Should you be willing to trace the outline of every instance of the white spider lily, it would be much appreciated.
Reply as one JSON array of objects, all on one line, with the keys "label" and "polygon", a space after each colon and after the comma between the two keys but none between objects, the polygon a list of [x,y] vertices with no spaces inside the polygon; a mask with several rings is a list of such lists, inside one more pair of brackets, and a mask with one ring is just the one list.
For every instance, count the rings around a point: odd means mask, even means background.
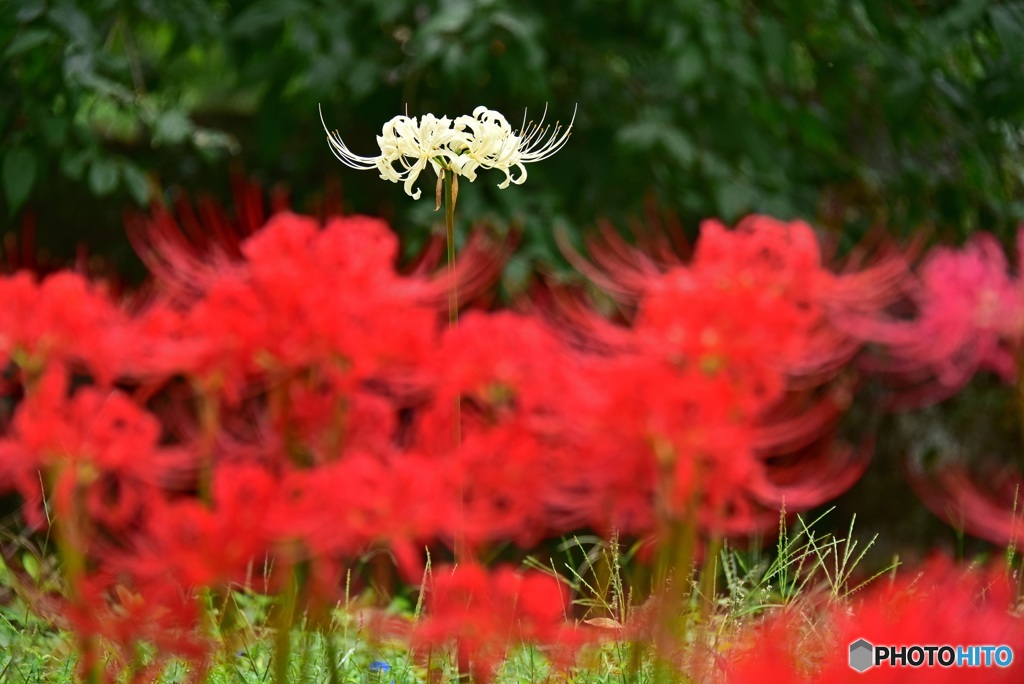
[{"label": "white spider lily", "polygon": [[[474,110],[473,116],[460,116],[455,121],[455,130],[460,131],[468,129],[473,133],[468,137],[467,145],[451,163],[453,169],[471,181],[475,180],[477,168],[503,170],[507,177],[498,187],[502,189],[507,188],[510,183],[521,184],[526,180],[527,174],[524,164],[543,160],[557,153],[568,140],[576,112],[568,125],[563,129],[560,123],[556,122],[553,132],[550,125],[544,126],[547,108],[538,123],[525,124],[517,131],[513,131],[503,115],[494,110],[479,107]],[[519,176],[512,177],[512,168],[519,170]]]},{"label": "white spider lily", "polygon": [[[398,116],[385,124],[381,135],[376,138],[383,154],[376,159],[376,167],[380,172],[381,178],[396,182],[404,181],[404,191],[414,199],[418,199],[422,193],[418,188],[413,191],[413,184],[429,162],[439,178],[443,169],[448,167],[453,156],[452,146],[462,146],[461,138],[451,127],[451,123],[447,117],[436,118],[431,114],[425,114],[419,121],[414,117]],[[396,164],[401,168],[396,170]]]},{"label": "white spider lily", "polygon": [[[417,200],[422,192],[414,187],[415,182],[429,163],[440,180],[445,169],[474,182],[478,169],[496,169],[506,172],[505,180],[497,186],[504,190],[510,183],[521,184],[526,180],[527,173],[524,165],[548,158],[560,150],[568,140],[576,114],[565,128],[556,122],[553,130],[544,124],[547,108],[538,123],[525,124],[515,132],[501,113],[478,106],[471,116],[459,116],[452,122],[446,117],[437,118],[430,113],[420,117],[396,116],[385,124],[377,141],[382,154],[374,157],[361,156],[352,152],[337,133],[324,127],[333,153],[343,163],[357,170],[378,169],[382,178],[396,183],[403,182],[405,192]],[[513,168],[519,173],[512,176]]]},{"label": "white spider lily", "polygon": [[337,132],[328,131],[328,141],[335,156],[346,165],[358,170],[378,169],[381,178],[397,183],[404,182],[404,191],[414,199],[420,198],[421,191],[413,188],[415,182],[428,163],[440,175],[442,169],[447,167],[452,156],[451,144],[456,135],[447,116],[439,119],[428,113],[418,121],[415,117],[397,116],[385,123],[377,140],[382,153],[375,157],[359,156],[350,150]]}]

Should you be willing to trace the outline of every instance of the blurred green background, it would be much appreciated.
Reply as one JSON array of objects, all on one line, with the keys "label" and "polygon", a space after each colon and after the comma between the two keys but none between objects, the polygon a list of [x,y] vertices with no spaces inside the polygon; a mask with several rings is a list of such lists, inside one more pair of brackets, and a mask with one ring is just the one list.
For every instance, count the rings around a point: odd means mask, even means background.
[{"label": "blurred green background", "polygon": [[26,209],[36,214],[40,245],[65,257],[81,242],[130,271],[137,267],[122,233],[123,207],[203,191],[229,200],[229,171],[241,170],[269,186],[285,182],[299,206],[322,190],[329,173],[340,178],[347,210],[386,215],[412,248],[435,226],[430,178],[423,178],[424,198],[415,203],[397,186],[341,166],[328,151],[316,107],[357,153],[374,154],[381,124],[401,112],[458,115],[484,103],[518,123],[526,108],[565,120],[579,104],[572,140],[558,156],[530,167],[526,185],[498,191],[499,173],[486,173],[460,195],[459,221],[521,222],[526,234],[515,272],[532,263],[559,263],[552,228],[562,226],[577,236],[603,216],[619,221],[641,214],[646,201],[676,211],[689,227],[708,215],[731,221],[750,211],[810,219],[853,242],[875,225],[902,236],[919,229],[954,240],[979,227],[1008,236],[1023,214],[1024,3],[977,0],[672,0],[432,0],[220,0],[0,0],[0,215],[5,232],[18,231]]}]

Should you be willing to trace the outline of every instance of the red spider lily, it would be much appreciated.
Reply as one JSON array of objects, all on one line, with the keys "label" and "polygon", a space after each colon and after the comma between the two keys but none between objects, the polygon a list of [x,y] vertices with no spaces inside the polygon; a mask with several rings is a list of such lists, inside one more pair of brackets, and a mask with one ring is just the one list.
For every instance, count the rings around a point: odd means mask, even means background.
[{"label": "red spider lily", "polygon": [[247,260],[249,284],[257,293],[271,322],[270,337],[265,340],[266,366],[303,367],[313,362],[342,362],[357,378],[370,376],[393,364],[416,362],[425,355],[433,340],[435,312],[421,303],[426,297],[423,283],[396,275],[391,264],[397,251],[397,240],[380,220],[358,217],[330,220],[323,231],[319,231],[314,220],[285,214],[274,216],[264,229],[242,245]]},{"label": "red spider lily", "polygon": [[901,579],[870,590],[848,608],[835,603],[816,616],[783,613],[755,632],[749,650],[742,653],[730,652],[727,683],[762,682],[766,671],[771,671],[776,682],[838,684],[845,682],[1020,682],[1019,663],[1008,668],[896,667],[883,663],[861,674],[848,665],[848,645],[862,638],[875,645],[963,645],[986,644],[1011,646],[1017,654],[1024,646],[1024,620],[1014,613],[1014,591],[1003,569],[995,567],[988,571],[975,569],[965,571],[948,561],[934,559],[918,573],[904,571]]},{"label": "red spider lily", "polygon": [[422,577],[423,565],[419,549],[438,539],[450,539],[453,522],[457,520],[452,475],[437,467],[436,461],[411,453],[396,454],[387,459],[360,452],[351,452],[341,461],[311,469],[291,471],[281,481],[282,496],[268,515],[272,517],[272,537],[285,543],[296,545],[311,558],[332,558],[353,559],[376,547],[391,550],[402,576],[414,583]]},{"label": "red spider lily", "polygon": [[312,220],[290,215],[279,215],[242,248],[248,258],[251,287],[258,293],[271,326],[264,344],[264,367],[300,368],[316,362],[329,367],[341,364],[344,371],[362,379],[397,366],[419,361],[431,346],[434,317],[433,310],[421,304],[425,296],[422,284],[395,275],[389,264],[397,248],[393,235],[381,221],[357,217],[331,220],[324,231],[317,231]]},{"label": "red spider lily", "polygon": [[799,308],[758,288],[731,279],[713,283],[688,271],[678,270],[668,273],[656,282],[641,301],[634,329],[641,352],[681,365],[691,365],[705,375],[726,376],[735,393],[735,408],[749,415],[762,411],[780,397],[785,387],[784,369],[787,359],[797,355],[805,337]]},{"label": "red spider lily", "polygon": [[[61,615],[83,642],[114,649],[104,668],[105,681],[149,682],[157,680],[170,660],[180,657],[190,663],[189,681],[200,682],[209,667],[214,650],[213,642],[203,635],[204,617],[197,597],[165,582],[130,589],[101,574],[76,582],[76,600],[66,602],[61,608]],[[84,673],[100,663],[87,663],[89,657],[97,658],[98,653],[87,650],[78,668]],[[152,661],[142,667],[138,656],[140,648],[149,648],[155,651]]]},{"label": "red spider lily", "polygon": [[[844,321],[855,314],[861,319],[875,315],[900,296],[906,273],[906,260],[894,253],[885,254],[870,265],[857,271],[834,273],[824,267],[817,238],[810,226],[802,222],[785,223],[768,217],[755,215],[744,219],[731,232],[716,221],[704,221],[691,263],[686,267],[701,286],[747,287],[789,302],[803,330],[800,349],[791,349],[786,361],[788,373],[802,376],[834,372],[853,357],[862,342],[848,332]],[[589,245],[596,265],[590,264],[574,253],[567,254],[574,265],[615,299],[630,305],[636,304],[666,272],[682,268],[685,263],[663,244],[648,254],[628,245],[607,227],[602,233],[603,240]],[[578,312],[569,319],[580,319]]]},{"label": "red spider lily", "polygon": [[777,504],[781,496],[770,484],[764,463],[755,452],[753,427],[767,409],[780,402],[784,394],[786,362],[801,343],[801,313],[789,302],[771,292],[736,281],[709,282],[701,279],[696,271],[677,269],[652,282],[647,294],[639,300],[639,310],[632,330],[634,349],[606,363],[608,376],[600,384],[605,402],[599,421],[614,451],[647,461],[645,490],[658,492],[660,515],[679,516],[698,499],[697,514],[702,526],[726,533],[749,532],[771,524],[776,515],[765,506],[769,501]]},{"label": "red spider lily", "polygon": [[[154,492],[187,484],[194,475],[195,461],[185,449],[158,446],[160,426],[156,418],[143,410],[122,393],[82,388],[69,397],[64,372],[58,367],[50,367],[15,413],[10,434],[0,442],[0,485],[16,488],[26,501],[25,514],[34,525],[43,526],[43,511],[39,505],[44,486],[51,490],[55,517],[75,519],[86,513],[103,525],[119,529],[132,522],[145,510]],[[72,502],[84,491],[86,510],[81,510]]]},{"label": "red spider lily", "polygon": [[[441,567],[434,571],[427,602],[426,617],[418,623],[413,634],[413,646],[420,650],[446,647],[454,641],[459,659],[460,671],[471,671],[475,681],[486,683],[492,680],[497,666],[510,650],[525,644],[547,645],[570,653],[582,640],[582,633],[574,626],[567,623],[568,593],[556,579],[536,572],[519,573],[505,566],[489,572],[479,565],[463,564],[455,567]],[[557,660],[568,661],[564,651]]]},{"label": "red spider lily", "polygon": [[[200,198],[195,209],[184,195],[176,202],[173,212],[157,204],[150,215],[126,214],[125,221],[128,235],[136,251],[156,279],[161,296],[176,305],[191,303],[222,277],[240,271],[245,251],[244,243],[257,235],[267,222],[263,192],[257,183],[236,176],[232,180],[236,217],[231,218],[222,206],[210,198]],[[504,244],[486,239],[482,230],[475,230],[455,263],[454,273],[462,303],[477,299],[497,281],[515,238]],[[448,276],[436,268],[443,251],[443,239],[432,239],[410,269],[409,277],[424,285],[423,301],[439,312],[447,310]],[[361,238],[352,253],[351,263],[362,263],[367,271],[388,272],[394,268],[398,255],[395,236],[388,232],[382,242],[388,263],[382,263]],[[340,191],[330,187],[321,211],[317,212],[317,223],[336,221],[341,215]],[[271,194],[271,214],[289,213],[288,198],[279,191]],[[379,223],[370,219],[353,217],[348,220]]]},{"label": "red spider lily", "polygon": [[[147,328],[159,335],[149,348],[153,351],[152,370],[160,376],[183,375],[210,393],[222,394],[230,402],[238,402],[243,389],[258,373],[257,359],[263,350],[264,342],[271,336],[269,314],[256,292],[241,279],[225,278],[216,282],[205,295],[183,316],[179,317],[171,312],[155,312],[146,317]],[[177,326],[168,331],[162,328],[167,325]]]},{"label": "red spider lily", "polygon": [[275,215],[263,229],[239,246],[245,258],[237,268],[205,285],[202,295],[182,313],[157,304],[141,317],[141,330],[157,337],[143,343],[156,373],[186,375],[237,404],[244,387],[261,376],[279,380],[316,366],[320,372],[360,380],[373,377],[406,385],[415,384],[415,369],[433,343],[437,313],[424,302],[430,297],[426,284],[396,275],[390,265],[397,248],[393,234],[378,220],[362,218],[333,219],[323,231],[313,219],[285,213]]},{"label": "red spider lily", "polygon": [[139,540],[140,550],[127,563],[137,577],[145,578],[146,584],[164,579],[181,588],[245,585],[251,562],[265,560],[275,541],[272,513],[280,508],[279,502],[284,494],[277,478],[265,469],[252,466],[219,467],[213,479],[209,505],[194,499],[154,501],[145,537]]},{"label": "red spider lily", "polygon": [[[1014,321],[983,321],[996,346],[970,343],[961,318],[940,316],[927,295],[920,322],[878,321],[879,313],[907,291],[900,258],[891,254],[856,272],[826,269],[816,235],[806,224],[751,217],[732,230],[708,221],[691,260],[684,264],[665,241],[648,235],[645,253],[608,234],[588,271],[612,293],[619,311],[605,318],[572,299],[550,317],[573,323],[556,330],[527,315],[470,313],[456,328],[440,329],[449,283],[435,272],[432,250],[404,276],[396,268],[399,241],[383,222],[363,216],[319,220],[279,211],[266,222],[251,195],[236,226],[217,213],[191,218],[185,241],[161,243],[163,232],[177,230],[168,215],[146,229],[165,292],[131,315],[81,278],[62,274],[38,283],[23,275],[1,280],[14,312],[0,318],[0,350],[21,365],[28,391],[0,445],[0,483],[21,492],[37,525],[43,521],[36,502],[45,486],[64,536],[83,557],[85,570],[76,571],[75,628],[125,646],[141,640],[201,656],[184,599],[200,587],[223,589],[246,581],[252,564],[269,560],[310,577],[309,602],[328,605],[342,567],[369,552],[390,552],[405,580],[421,579],[424,545],[466,543],[469,554],[509,540],[524,547],[584,527],[648,537],[690,519],[701,536],[745,535],[777,526],[780,507],[794,513],[839,495],[859,478],[871,452],[836,447],[836,426],[859,382],[846,368],[867,340],[891,346],[891,374],[913,381],[966,357],[970,368],[994,367],[989,352],[1017,334]],[[463,665],[486,681],[509,643],[572,644],[582,637],[564,622],[566,597],[555,580],[469,565],[440,572],[416,644],[432,648],[455,639]],[[456,277],[473,297],[487,289],[505,255],[481,241],[456,268]],[[959,496],[979,533],[1014,540],[979,493],[952,477],[939,497]],[[123,393],[104,390],[113,378],[159,388],[160,421]],[[952,342],[918,365],[909,357],[923,334],[947,335]],[[101,384],[68,392],[71,371],[87,371]],[[153,632],[134,627],[142,610],[155,610]],[[990,271],[996,258],[979,246],[977,261]],[[200,459],[204,467],[203,497],[194,495]],[[211,240],[200,235],[205,222],[217,227]],[[283,587],[279,571],[268,586]]]},{"label": "red spider lily", "polygon": [[1011,274],[1002,248],[992,234],[975,235],[961,250],[943,248],[933,249],[920,272],[920,281],[907,292],[917,311],[909,320],[891,318],[856,322],[859,334],[865,339],[879,344],[884,355],[871,360],[865,367],[890,378],[899,391],[893,407],[908,408],[939,402],[958,392],[980,371],[992,371],[1008,382],[1017,376],[1016,355],[1024,329],[1024,291]]},{"label": "red spider lily", "polygon": [[289,397],[287,407],[287,422],[282,430],[264,430],[262,442],[268,453],[284,453],[289,438],[300,445],[314,463],[325,463],[340,458],[343,454],[358,451],[382,455],[395,451],[395,439],[398,432],[397,408],[391,398],[371,393],[360,388],[350,389],[344,381],[340,383],[329,378],[324,380],[296,381],[289,383]]},{"label": "red spider lily", "polygon": [[305,377],[281,381],[277,399],[270,402],[258,396],[238,406],[220,412],[214,435],[205,435],[203,426],[190,409],[191,392],[183,388],[161,406],[160,414],[164,425],[179,443],[192,446],[197,452],[205,453],[219,465],[258,465],[277,471],[291,467],[312,467],[336,461],[353,452],[364,452],[384,458],[396,452],[401,434],[395,403],[391,398],[357,387],[345,379]]},{"label": "red spider lily", "polygon": [[992,468],[974,474],[959,464],[943,464],[933,473],[926,473],[921,466],[909,463],[906,472],[908,479],[921,501],[936,515],[955,528],[1005,547],[1018,545],[1024,536],[1024,479],[1012,465],[1007,464],[998,469]]},{"label": "red spider lily", "polygon": [[816,505],[853,484],[867,463],[866,452],[834,451],[827,445],[848,401],[853,382],[839,373],[863,345],[859,338],[844,331],[846,317],[875,315],[900,295],[905,261],[891,254],[857,273],[835,273],[824,268],[817,238],[808,224],[752,216],[730,231],[715,221],[705,221],[691,262],[685,266],[662,240],[646,255],[606,230],[602,242],[591,247],[597,267],[570,255],[583,271],[627,307],[621,312],[632,328],[615,328],[579,306],[554,303],[557,317],[573,326],[582,345],[612,357],[610,376],[597,384],[607,405],[599,423],[606,436],[615,434],[616,454],[630,454],[631,466],[619,468],[644,484],[639,500],[618,487],[630,521],[643,522],[642,499],[661,486],[660,505],[678,515],[689,496],[698,496],[700,523],[734,535],[770,525],[784,499],[791,511]]},{"label": "red spider lily", "polygon": [[[511,538],[526,545],[547,534],[567,532],[587,521],[587,493],[595,488],[584,483],[590,476],[578,467],[595,435],[586,433],[583,417],[594,403],[582,359],[563,345],[554,334],[533,319],[508,312],[490,315],[472,314],[463,318],[459,326],[444,333],[441,346],[430,365],[434,370],[433,397],[416,422],[416,443],[421,450],[438,458],[438,466],[456,475],[461,484],[461,494],[453,492],[461,501],[467,541],[472,544]],[[453,433],[455,401],[458,401],[461,443],[457,445]]]},{"label": "red spider lily", "polygon": [[100,381],[107,384],[124,371],[127,360],[124,353],[134,346],[125,315],[102,291],[77,274],[62,271],[39,282],[26,271],[9,277],[0,277],[0,295],[5,303],[0,318],[0,361],[4,366],[10,358],[30,374],[38,373],[48,364],[66,364],[94,375]]},{"label": "red spider lily", "polygon": [[[527,549],[547,536],[570,532],[586,522],[586,508],[577,508],[578,497],[573,491],[575,481],[582,477],[572,473],[570,465],[579,467],[579,451],[569,451],[557,442],[546,445],[526,423],[510,420],[494,429],[469,433],[464,437],[455,459],[459,487],[451,494],[459,500],[459,514],[464,540],[472,547],[509,540]],[[443,462],[435,467],[445,468]],[[453,526],[452,533],[460,531]]]},{"label": "red spider lily", "polygon": [[[264,205],[263,192],[259,184],[234,175],[231,182],[236,216],[232,219],[217,201],[207,197],[201,197],[194,208],[185,195],[180,196],[172,211],[159,204],[155,204],[149,217],[139,213],[126,213],[125,218],[126,232],[137,253],[160,284],[166,297],[178,303],[186,302],[201,294],[207,285],[234,269],[241,257],[240,242],[263,227],[267,216]],[[287,198],[279,192],[272,194],[271,203],[274,211],[287,211]]]},{"label": "red spider lily", "polygon": [[137,536],[134,554],[112,562],[132,574],[143,586],[164,581],[185,590],[202,587],[224,589],[247,584],[256,566],[258,574],[273,566],[274,574],[263,579],[276,591],[291,568],[302,566],[311,584],[306,588],[313,610],[334,604],[338,589],[339,563],[351,561],[374,549],[389,549],[405,579],[418,582],[424,567],[416,549],[442,536],[453,518],[451,488],[430,462],[407,454],[391,464],[366,454],[352,453],[339,463],[276,473],[251,465],[221,465],[216,472],[209,504],[186,498],[154,503],[144,535]]},{"label": "red spider lily", "polygon": [[598,382],[605,402],[594,414],[590,426],[602,439],[595,440],[589,458],[608,488],[589,502],[603,529],[607,526],[642,533],[650,532],[654,517],[680,518],[694,505],[701,526],[724,532],[737,529],[760,529],[767,522],[751,503],[753,492],[766,485],[764,467],[751,448],[749,428],[744,424],[736,402],[736,392],[724,375],[708,375],[699,370],[681,372],[677,367],[646,354],[609,362]]},{"label": "red spider lily", "polygon": [[421,421],[421,438],[431,451],[445,452],[451,445],[452,404],[457,398],[462,402],[463,429],[471,431],[498,424],[510,417],[525,420],[536,430],[553,435],[570,427],[574,415],[586,402],[587,387],[578,358],[562,345],[556,336],[534,319],[506,312],[486,315],[473,314],[463,317],[458,327],[444,332],[438,351],[430,357],[427,366],[432,369],[433,403]]},{"label": "red spider lily", "polygon": [[900,296],[907,269],[905,259],[893,252],[885,253],[867,267],[855,271],[848,265],[838,274],[824,267],[818,238],[811,227],[800,220],[787,223],[763,216],[751,216],[741,221],[731,232],[716,221],[704,221],[691,268],[704,279],[736,282],[767,291],[793,308],[794,323],[800,332],[794,346],[787,350],[783,358],[787,374],[799,383],[807,385],[806,378],[828,379],[851,360],[861,347],[861,340],[847,331],[843,321],[853,315],[870,320]]}]

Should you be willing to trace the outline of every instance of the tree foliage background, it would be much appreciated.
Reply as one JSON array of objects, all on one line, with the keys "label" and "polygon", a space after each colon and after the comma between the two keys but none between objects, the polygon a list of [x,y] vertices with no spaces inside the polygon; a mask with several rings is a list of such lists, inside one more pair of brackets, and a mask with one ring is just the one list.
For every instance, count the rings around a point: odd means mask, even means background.
[{"label": "tree foliage background", "polygon": [[413,244],[437,222],[429,197],[414,203],[396,186],[340,166],[328,152],[316,107],[357,153],[372,154],[381,124],[399,112],[458,115],[484,103],[518,121],[527,107],[531,118],[544,109],[564,121],[579,103],[573,138],[562,154],[531,168],[527,185],[499,192],[488,173],[460,196],[461,220],[520,221],[526,233],[520,259],[558,262],[552,229],[558,225],[577,235],[601,217],[620,219],[641,213],[645,200],[675,210],[689,226],[707,215],[731,220],[752,211],[813,220],[853,241],[874,225],[903,235],[923,227],[952,238],[982,227],[1008,236],[1024,213],[1022,198],[1024,86],[1024,3],[983,0],[676,0],[519,0],[348,0],[8,0],[0,3],[0,213],[8,231],[17,230],[27,209],[36,215],[40,243],[61,255],[82,241],[118,262],[130,259],[119,216],[124,205],[166,200],[175,187],[227,196],[229,168],[243,169],[268,184],[286,183],[298,201],[322,191],[328,173],[341,178],[347,209],[387,215]]}]

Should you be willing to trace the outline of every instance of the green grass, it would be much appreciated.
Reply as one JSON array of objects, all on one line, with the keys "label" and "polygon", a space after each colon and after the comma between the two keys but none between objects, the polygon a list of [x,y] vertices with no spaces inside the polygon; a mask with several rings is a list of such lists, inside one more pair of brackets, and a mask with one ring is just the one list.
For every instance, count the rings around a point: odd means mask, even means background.
[{"label": "green grass", "polygon": [[[777,543],[764,549],[758,544],[742,550],[726,545],[705,570],[713,581],[704,581],[696,574],[689,578],[692,596],[681,617],[684,645],[702,637],[715,650],[722,648],[762,616],[782,607],[799,608],[806,597],[844,602],[853,591],[895,567],[895,563],[857,584],[855,570],[873,541],[862,547],[853,536],[853,520],[846,538],[814,533],[815,520],[809,523],[798,517],[792,529],[781,523]],[[641,623],[651,611],[631,587],[643,585],[644,567],[635,561],[636,548],[624,549],[615,538],[576,537],[565,540],[552,561],[527,560],[526,565],[558,576],[575,590],[575,616],[606,636],[601,644],[584,649],[571,672],[554,671],[542,648],[511,644],[495,681],[502,684],[516,682],[570,682],[576,684],[644,684],[667,680],[644,638],[625,640],[622,625]],[[462,681],[450,654],[434,653],[429,666],[398,641],[381,641],[371,636],[366,615],[372,596],[350,597],[338,605],[323,629],[310,629],[301,619],[291,634],[291,655],[287,667],[289,681],[346,684],[379,682],[452,684]],[[0,564],[0,682],[58,684],[75,681],[76,660],[73,636],[38,616],[26,591],[6,566]],[[212,684],[254,684],[275,681],[273,599],[251,591],[237,591],[229,596],[231,620],[215,664],[204,679]],[[395,600],[383,611],[415,623],[423,606],[411,588],[408,595]],[[51,562],[25,563],[38,587],[51,588],[57,574]],[[158,680],[167,684],[190,681],[185,664],[172,661]],[[385,675],[370,671],[374,662],[386,662],[391,668]],[[712,587],[712,596],[701,595],[701,587]],[[228,604],[222,604],[213,617],[218,618]]]}]

